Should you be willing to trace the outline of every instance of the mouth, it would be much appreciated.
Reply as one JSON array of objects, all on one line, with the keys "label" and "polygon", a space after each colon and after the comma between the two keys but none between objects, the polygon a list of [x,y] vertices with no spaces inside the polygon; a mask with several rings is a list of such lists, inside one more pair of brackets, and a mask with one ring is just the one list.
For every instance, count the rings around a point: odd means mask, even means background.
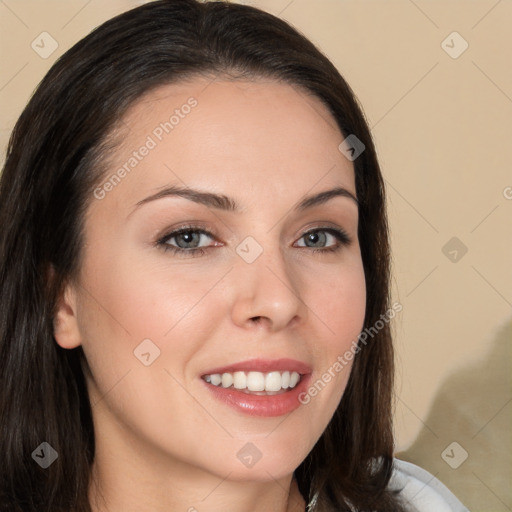
[{"label": "mouth", "polygon": [[233,407],[239,412],[250,415],[265,416],[279,416],[291,412],[302,404],[300,397],[305,390],[310,379],[312,370],[308,365],[299,361],[289,359],[269,360],[256,359],[210,370],[201,376],[202,381],[213,396],[222,402]]},{"label": "mouth", "polygon": [[284,393],[295,388],[303,376],[295,371],[282,370],[265,373],[257,371],[242,371],[208,374],[201,377],[208,383],[226,389],[234,389],[247,394],[251,394],[263,396],[270,396]]}]

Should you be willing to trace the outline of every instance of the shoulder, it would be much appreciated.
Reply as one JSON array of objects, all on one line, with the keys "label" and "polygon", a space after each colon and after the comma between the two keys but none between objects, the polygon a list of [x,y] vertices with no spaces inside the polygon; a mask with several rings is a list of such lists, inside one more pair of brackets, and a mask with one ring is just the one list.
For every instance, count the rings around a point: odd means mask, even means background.
[{"label": "shoulder", "polygon": [[470,512],[455,496],[450,490],[429,472],[411,463],[394,458],[393,462],[393,472],[388,487],[391,490],[399,491],[399,495],[403,500],[410,512]]}]

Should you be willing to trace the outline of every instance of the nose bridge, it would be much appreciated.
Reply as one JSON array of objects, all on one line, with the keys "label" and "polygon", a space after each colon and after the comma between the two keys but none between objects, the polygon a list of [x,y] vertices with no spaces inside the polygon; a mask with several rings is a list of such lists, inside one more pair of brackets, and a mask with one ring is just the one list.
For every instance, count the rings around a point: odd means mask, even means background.
[{"label": "nose bridge", "polygon": [[235,273],[235,293],[233,309],[233,314],[235,322],[242,325],[257,317],[265,317],[274,330],[284,327],[294,318],[303,314],[303,304],[300,294],[300,279],[289,262],[276,234],[271,231],[266,233],[247,236],[236,248],[238,269]]}]

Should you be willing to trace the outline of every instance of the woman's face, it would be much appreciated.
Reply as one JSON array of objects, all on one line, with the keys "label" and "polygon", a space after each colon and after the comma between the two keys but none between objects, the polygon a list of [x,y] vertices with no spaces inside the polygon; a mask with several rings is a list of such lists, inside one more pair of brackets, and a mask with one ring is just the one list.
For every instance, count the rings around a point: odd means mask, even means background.
[{"label": "woman's face", "polygon": [[[201,78],[157,89],[132,106],[120,128],[121,146],[113,153],[109,170],[95,190],[85,218],[83,261],[78,282],[68,287],[55,335],[59,344],[69,349],[81,343],[91,372],[86,374],[96,431],[97,461],[122,457],[127,464],[155,471],[181,470],[180,474],[197,475],[198,470],[233,480],[267,480],[291,474],[311,450],[331,418],[343,394],[352,362],[338,363],[363,328],[366,300],[364,275],[357,233],[358,221],[353,164],[337,149],[343,138],[326,108],[316,99],[288,85],[273,82],[213,81]],[[305,199],[338,188],[349,192],[303,203]],[[182,196],[168,193],[171,186],[185,190]],[[294,371],[302,376],[291,391]],[[255,391],[265,385],[280,392]],[[190,230],[177,236],[172,233],[185,227]],[[193,192],[223,196],[221,200]]]}]

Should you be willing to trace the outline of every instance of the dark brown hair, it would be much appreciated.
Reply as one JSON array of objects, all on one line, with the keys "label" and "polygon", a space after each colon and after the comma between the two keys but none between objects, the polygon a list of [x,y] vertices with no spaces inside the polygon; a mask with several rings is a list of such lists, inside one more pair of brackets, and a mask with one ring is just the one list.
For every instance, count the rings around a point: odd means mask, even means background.
[{"label": "dark brown hair", "polygon": [[[91,408],[82,371],[83,349],[63,350],[53,338],[53,317],[56,301],[66,281],[75,277],[79,268],[84,216],[94,187],[108,168],[109,136],[125,112],[139,97],[157,87],[199,75],[226,76],[243,79],[270,78],[296,86],[320,99],[330,111],[344,137],[354,133],[366,148],[354,162],[356,190],[359,201],[359,239],[367,286],[365,328],[373,326],[389,307],[389,241],[383,182],[370,132],[353,92],[331,62],[308,40],[283,20],[252,7],[221,2],[201,3],[195,0],[160,0],[135,8],[104,23],[62,55],[44,77],[17,122],[9,142],[5,166],[0,179],[0,454],[0,510],[12,512],[90,512],[88,489],[95,447]],[[393,451],[392,416],[393,350],[388,323],[356,354],[348,385],[328,427],[295,473],[302,494],[314,512],[352,510],[401,511],[399,500],[386,488],[392,471]],[[45,440],[60,454],[50,467],[44,470],[32,460],[31,453]],[[49,268],[56,270],[50,280]]]}]

